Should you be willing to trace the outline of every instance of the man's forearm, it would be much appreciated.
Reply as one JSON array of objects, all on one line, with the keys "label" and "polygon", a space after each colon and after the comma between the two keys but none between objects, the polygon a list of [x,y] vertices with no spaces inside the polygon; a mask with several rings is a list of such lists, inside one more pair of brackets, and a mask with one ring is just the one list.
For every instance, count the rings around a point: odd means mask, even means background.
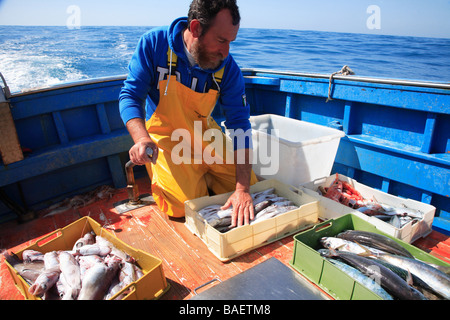
[{"label": "man's forearm", "polygon": [[146,141],[151,141],[150,137],[145,127],[145,123],[143,119],[139,118],[133,118],[126,123],[126,127],[132,138],[135,144],[136,143]]},{"label": "man's forearm", "polygon": [[234,155],[236,166],[236,190],[241,190],[249,193],[250,187],[251,175],[252,169],[251,158],[250,158],[252,150],[250,149],[239,149],[241,150],[236,150]]}]

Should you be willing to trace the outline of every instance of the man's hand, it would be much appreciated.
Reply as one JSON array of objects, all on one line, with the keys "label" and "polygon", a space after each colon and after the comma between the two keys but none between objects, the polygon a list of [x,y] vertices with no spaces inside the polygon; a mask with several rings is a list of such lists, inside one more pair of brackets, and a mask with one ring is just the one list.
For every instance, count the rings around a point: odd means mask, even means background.
[{"label": "man's hand", "polygon": [[[158,148],[154,142],[151,139],[145,127],[144,120],[139,118],[135,118],[130,120],[126,124],[127,130],[128,130],[135,144],[131,148],[129,151],[130,160],[137,165],[144,165],[151,162],[155,164],[158,157]],[[147,154],[146,149],[148,148],[152,149],[152,153],[151,157]]]},{"label": "man's hand", "polygon": [[[151,162],[155,165],[158,155],[158,147],[150,140],[148,141],[140,141],[133,145],[129,152],[130,159],[134,164],[139,165],[144,165]],[[150,156],[147,152],[147,148],[152,150],[152,154]]]},{"label": "man's hand", "polygon": [[253,200],[249,192],[244,190],[237,189],[229,198],[225,204],[225,205],[220,208],[224,210],[233,205],[232,220],[231,227],[241,226],[244,224],[249,224],[254,218],[254,211]]},{"label": "man's hand", "polygon": [[[249,224],[254,218],[254,211],[253,200],[250,193],[250,180],[252,168],[250,160],[251,150],[249,149],[245,149],[241,150],[235,150],[234,157],[236,165],[236,190],[229,198],[225,204],[221,209],[223,210],[228,208],[232,205],[233,206],[232,221],[231,227],[241,226],[244,224]],[[241,158],[243,155],[245,158]]]}]

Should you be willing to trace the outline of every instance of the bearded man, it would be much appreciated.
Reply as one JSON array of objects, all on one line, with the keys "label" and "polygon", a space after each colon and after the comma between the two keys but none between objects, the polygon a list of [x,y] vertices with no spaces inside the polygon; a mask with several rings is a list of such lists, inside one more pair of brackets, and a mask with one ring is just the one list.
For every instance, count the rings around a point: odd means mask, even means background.
[{"label": "bearded man", "polygon": [[[252,170],[250,157],[252,150],[251,128],[249,120],[250,110],[245,97],[245,84],[241,71],[229,53],[230,43],[236,39],[240,24],[240,14],[235,0],[193,0],[189,8],[188,17],[176,19],[170,26],[152,29],[142,36],[128,66],[129,73],[120,94],[119,105],[121,116],[134,142],[129,152],[130,158],[136,165],[145,165],[152,182],[152,193],[159,208],[170,216],[184,217],[184,201],[207,195],[211,192],[215,194],[233,192],[223,208],[233,207],[232,226],[247,224],[254,216],[253,204],[249,189],[257,180]],[[225,137],[211,115],[217,104],[225,114],[225,124],[232,134],[232,139]],[[212,150],[213,161],[206,161],[203,156]],[[152,148],[152,158],[148,157],[146,151]],[[180,137],[184,143],[180,149]],[[212,134],[205,135],[215,129]]]}]

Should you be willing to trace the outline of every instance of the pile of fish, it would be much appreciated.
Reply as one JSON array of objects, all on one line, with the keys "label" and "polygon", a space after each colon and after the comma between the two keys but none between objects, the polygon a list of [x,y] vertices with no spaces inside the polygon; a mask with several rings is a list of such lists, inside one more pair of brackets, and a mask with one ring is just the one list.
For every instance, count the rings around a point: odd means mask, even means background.
[{"label": "pile of fish", "polygon": [[[255,218],[249,222],[251,224],[271,218],[283,213],[300,208],[295,203],[290,200],[280,196],[275,193],[275,188],[271,188],[251,194],[253,201]],[[234,228],[231,226],[233,207],[223,210],[221,209],[222,205],[211,205],[206,207],[205,207],[198,211],[199,215],[205,219],[207,223],[221,232],[226,232]]]},{"label": "pile of fish", "polygon": [[356,230],[346,230],[333,237],[321,237],[320,242],[324,248],[317,251],[337,267],[378,295],[386,300],[435,300],[450,299],[450,268],[425,262],[415,258],[408,250],[392,239],[380,234]]},{"label": "pile of fish", "polygon": [[[142,271],[137,265],[134,259],[122,251],[118,249],[110,242],[103,237],[97,236],[93,232],[89,232],[77,241],[71,251],[54,251],[43,253],[33,250],[23,250],[21,261],[16,254],[4,254],[6,259],[29,284],[29,293],[47,300],[96,300],[109,299],[128,285],[144,275]],[[121,299],[130,292],[124,292],[115,299]]]},{"label": "pile of fish", "polygon": [[373,216],[386,222],[391,224],[395,227],[399,229],[411,221],[418,221],[423,219],[424,215],[422,211],[406,207],[406,205],[402,205],[401,207],[397,207],[382,203],[379,202],[374,199],[365,199],[352,185],[345,181],[339,179],[338,174],[336,174],[336,178],[329,187],[319,187],[319,190],[323,196],[355,209],[369,216]]}]

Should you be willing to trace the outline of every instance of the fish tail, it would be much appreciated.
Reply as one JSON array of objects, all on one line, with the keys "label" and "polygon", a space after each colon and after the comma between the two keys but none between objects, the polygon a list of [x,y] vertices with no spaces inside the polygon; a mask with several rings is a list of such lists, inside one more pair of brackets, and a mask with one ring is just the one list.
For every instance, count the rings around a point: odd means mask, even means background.
[{"label": "fish tail", "polygon": [[356,244],[361,247],[364,251],[364,252],[358,254],[359,256],[368,257],[374,256],[374,254],[364,246],[359,243],[356,240],[355,242]]}]

